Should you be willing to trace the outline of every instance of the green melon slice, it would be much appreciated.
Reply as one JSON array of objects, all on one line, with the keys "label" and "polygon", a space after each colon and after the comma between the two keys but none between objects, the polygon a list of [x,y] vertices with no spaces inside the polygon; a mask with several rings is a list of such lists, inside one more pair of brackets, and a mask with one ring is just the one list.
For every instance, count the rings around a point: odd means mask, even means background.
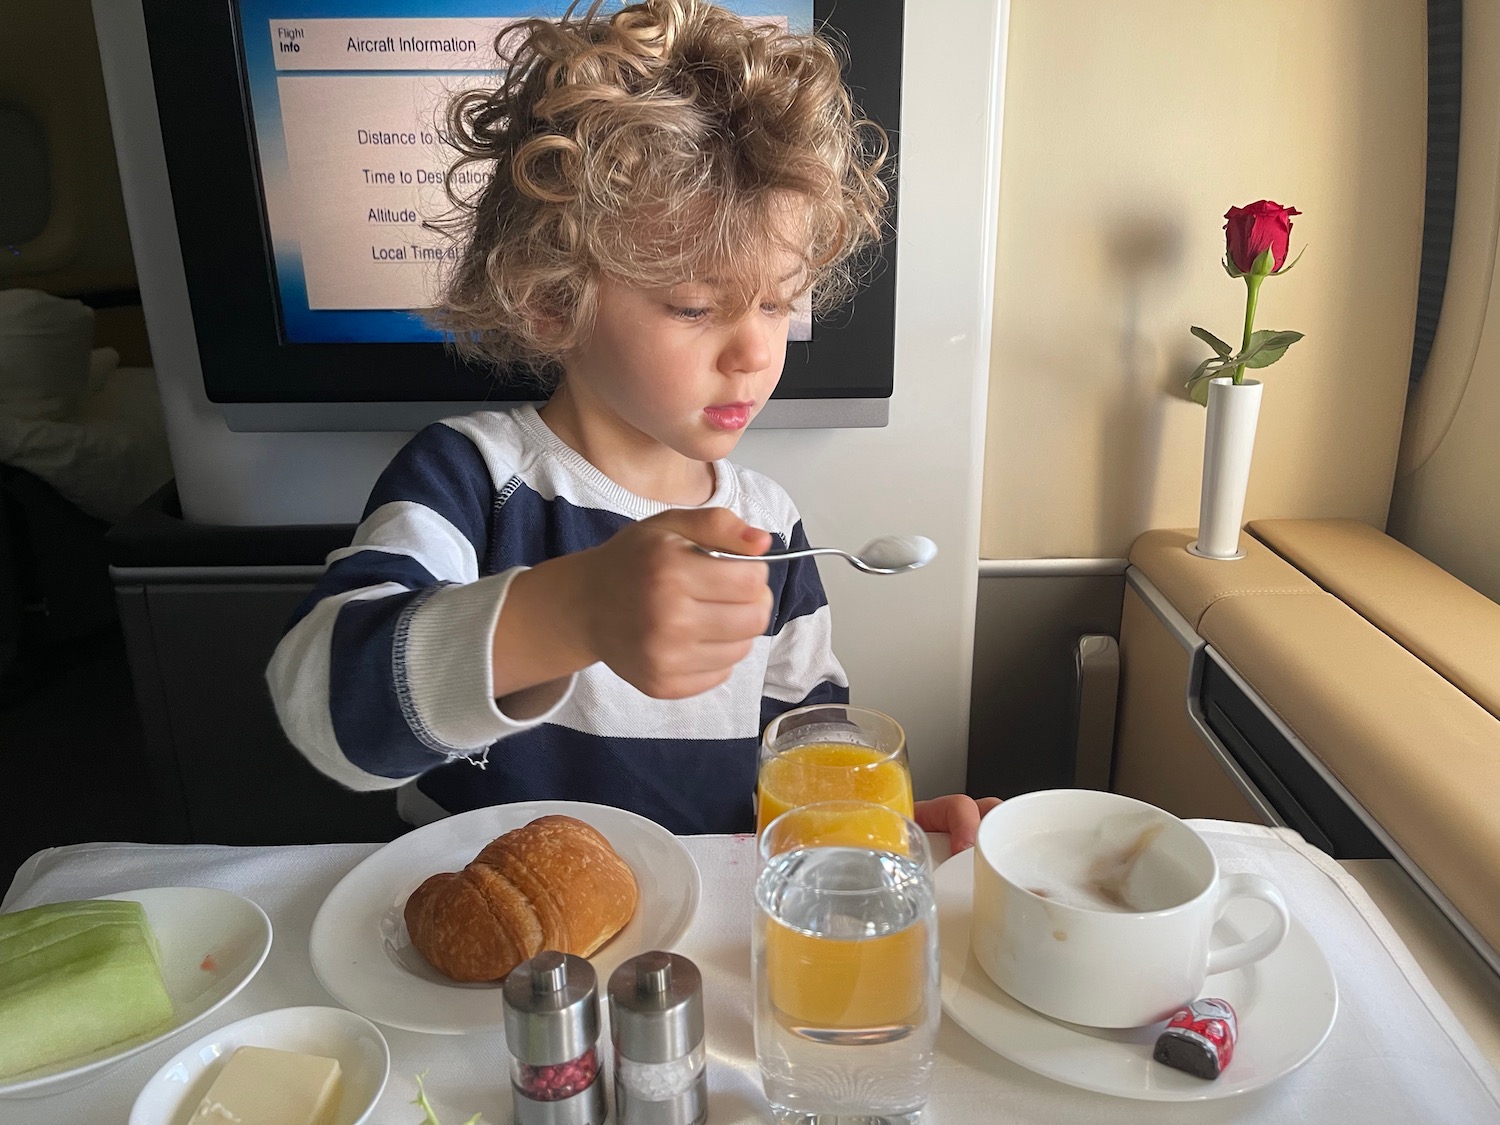
[{"label": "green melon slice", "polygon": [[139,902],[106,900],[52,905],[0,916],[0,1079],[89,1054],[112,1045],[143,1038],[171,1025],[174,1012],[160,973],[155,937]]},{"label": "green melon slice", "polygon": [[91,902],[53,904],[0,916],[0,987],[9,982],[8,972],[27,964],[29,957],[56,943],[100,925],[131,925],[150,933],[141,904],[133,901],[100,900]]}]

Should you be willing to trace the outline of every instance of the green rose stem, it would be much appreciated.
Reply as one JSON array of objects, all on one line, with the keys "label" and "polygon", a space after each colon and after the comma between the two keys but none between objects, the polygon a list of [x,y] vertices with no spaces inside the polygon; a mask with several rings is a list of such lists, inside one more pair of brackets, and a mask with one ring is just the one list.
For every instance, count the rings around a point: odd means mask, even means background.
[{"label": "green rose stem", "polygon": [[[1260,287],[1266,275],[1253,272],[1243,276],[1247,286],[1247,298],[1243,337],[1240,351],[1243,355],[1250,348],[1254,320]],[[1240,385],[1243,381],[1244,364],[1240,363],[1235,367],[1232,380],[1234,385]]]}]

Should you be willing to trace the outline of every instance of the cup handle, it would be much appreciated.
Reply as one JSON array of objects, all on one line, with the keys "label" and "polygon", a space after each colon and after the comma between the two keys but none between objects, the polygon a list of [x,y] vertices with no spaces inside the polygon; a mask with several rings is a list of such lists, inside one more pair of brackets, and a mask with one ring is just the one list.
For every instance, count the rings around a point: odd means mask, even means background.
[{"label": "cup handle", "polygon": [[1206,974],[1212,975],[1249,964],[1270,954],[1282,943],[1289,929],[1289,914],[1282,895],[1276,886],[1261,876],[1249,873],[1235,873],[1221,878],[1218,909],[1214,921],[1222,917],[1232,900],[1247,897],[1264,901],[1273,907],[1277,916],[1263,931],[1251,938],[1210,951]]}]

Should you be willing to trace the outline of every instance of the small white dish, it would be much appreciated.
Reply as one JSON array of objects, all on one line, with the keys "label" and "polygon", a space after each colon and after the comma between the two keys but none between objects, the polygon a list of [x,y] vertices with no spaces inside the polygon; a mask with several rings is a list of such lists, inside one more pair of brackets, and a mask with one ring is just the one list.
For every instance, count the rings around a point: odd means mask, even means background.
[{"label": "small white dish", "polygon": [[454,1034],[495,1029],[504,1023],[498,983],[462,984],[442,976],[411,946],[404,922],[404,906],[411,892],[433,873],[461,870],[494,838],[544,815],[567,815],[588,823],[604,835],[635,874],[640,894],[634,915],[621,932],[590,958],[602,986],[615,966],[640,952],[670,948],[689,926],[701,896],[701,881],[697,866],[681,841],[661,825],[631,812],[603,805],[565,801],[537,801],[486,807],[436,821],[397,838],[358,864],[329,893],[313,922],[309,943],[310,964],[323,987],[341,1004],[386,1026],[427,1033]]},{"label": "small white dish", "polygon": [[[1034,1072],[1075,1087],[1126,1098],[1159,1101],[1199,1101],[1224,1098],[1264,1087],[1302,1065],[1321,1047],[1333,1025],[1338,1006],[1337,985],[1328,961],[1304,926],[1294,916],[1283,944],[1261,961],[1208,977],[1202,994],[1228,1000],[1239,1016],[1239,1037],[1230,1064],[1219,1078],[1206,1081],[1152,1060],[1152,1049],[1164,1024],[1117,1030],[1089,1028],[1053,1020],[1019,1003],[994,984],[970,950],[974,853],[969,849],[941,864],[935,875],[941,950],[941,992],[944,1011],[957,1025],[998,1054]],[[1242,940],[1264,926],[1263,905],[1247,899],[1233,902],[1214,930],[1215,945]]]},{"label": "small white dish", "polygon": [[159,945],[163,980],[177,1019],[171,1027],[148,1038],[116,1044],[86,1056],[21,1074],[0,1083],[0,1098],[32,1098],[59,1093],[87,1083],[119,1063],[197,1023],[239,992],[254,976],[264,962],[272,943],[272,926],[260,906],[232,892],[212,888],[164,887],[100,895],[95,898],[140,901]]},{"label": "small white dish", "polygon": [[339,1062],[342,1074],[342,1098],[331,1125],[361,1125],[368,1120],[384,1088],[389,1074],[390,1055],[387,1042],[378,1028],[364,1017],[338,1008],[312,1006],[277,1009],[237,1021],[204,1036],[172,1058],[146,1083],[133,1106],[128,1125],[183,1125],[196,1109],[229,1057],[241,1046],[258,1046],[334,1058]]}]

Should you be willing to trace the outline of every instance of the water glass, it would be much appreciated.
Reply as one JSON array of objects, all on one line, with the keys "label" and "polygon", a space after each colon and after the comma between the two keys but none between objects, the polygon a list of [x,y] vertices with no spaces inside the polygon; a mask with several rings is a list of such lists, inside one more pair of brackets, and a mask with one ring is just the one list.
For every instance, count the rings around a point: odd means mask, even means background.
[{"label": "water glass", "polygon": [[866,801],[886,806],[909,818],[914,810],[904,731],[896,720],[882,712],[847,704],[819,704],[793,709],[770,721],[762,736],[757,797],[757,831],[761,833],[768,824],[788,809],[819,801],[842,800]]},{"label": "water glass", "polygon": [[916,1125],[925,1106],[940,1015],[938,936],[931,861],[925,835],[908,817],[869,801],[817,802],[784,812],[760,834],[752,967],[756,1000],[755,1043],[764,1089],[778,1125]]}]

